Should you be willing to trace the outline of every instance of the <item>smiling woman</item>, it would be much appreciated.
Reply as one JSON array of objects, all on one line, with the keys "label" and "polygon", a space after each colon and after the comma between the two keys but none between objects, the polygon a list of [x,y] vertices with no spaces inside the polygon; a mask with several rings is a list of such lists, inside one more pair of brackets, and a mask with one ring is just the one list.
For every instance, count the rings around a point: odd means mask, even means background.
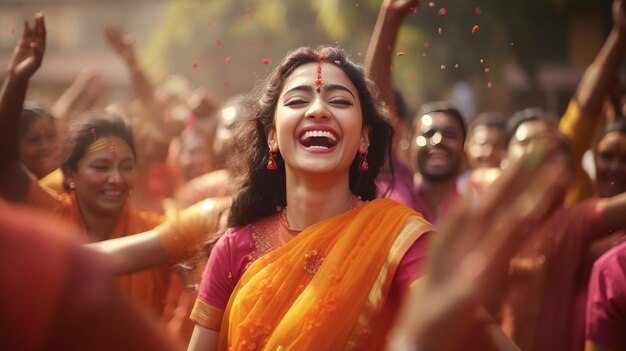
[{"label": "smiling woman", "polygon": [[[69,193],[58,194],[40,185],[37,179],[24,168],[20,162],[19,121],[29,80],[39,66],[43,57],[45,45],[45,29],[43,15],[36,15],[34,27],[27,24],[10,62],[8,76],[3,85],[0,94],[0,197],[10,201],[25,203],[56,215],[77,226],[82,240],[91,242],[121,237],[151,229],[163,221],[160,215],[138,211],[130,206],[127,199],[135,180],[135,150],[130,127],[119,117],[102,112],[86,116],[71,126],[66,138],[62,168]],[[136,301],[158,313],[162,311],[169,273],[165,267],[125,276],[120,278],[121,285]]]},{"label": "smiling woman", "polygon": [[352,62],[343,50],[332,47],[323,47],[316,49],[302,48],[289,53],[261,86],[253,116],[237,135],[236,144],[243,154],[241,187],[234,197],[229,217],[229,228],[213,249],[204,273],[200,291],[191,318],[197,322],[189,348],[193,350],[227,349],[240,347],[252,349],[382,349],[386,333],[397,310],[400,298],[411,282],[421,274],[428,233],[434,229],[420,214],[391,200],[376,199],[375,178],[390,153],[392,131],[360,66]]}]

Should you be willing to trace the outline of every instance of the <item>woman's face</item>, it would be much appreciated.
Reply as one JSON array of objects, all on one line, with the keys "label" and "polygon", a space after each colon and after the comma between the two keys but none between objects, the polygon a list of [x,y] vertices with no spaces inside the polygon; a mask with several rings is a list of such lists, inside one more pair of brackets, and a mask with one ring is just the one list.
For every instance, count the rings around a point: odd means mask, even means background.
[{"label": "woman's face", "polygon": [[316,62],[299,66],[285,81],[276,106],[274,117],[274,126],[268,128],[268,142],[270,149],[278,151],[284,160],[288,171],[304,174],[336,174],[347,175],[350,165],[358,152],[365,152],[369,143],[367,128],[363,128],[361,106],[356,88],[346,74],[338,67],[332,64],[322,63],[320,73]]},{"label": "woman's face", "polygon": [[626,135],[619,132],[612,132],[605,135],[599,142],[595,151],[596,182],[598,193],[601,197],[610,197],[626,191]]},{"label": "woman's face", "polygon": [[56,169],[60,163],[60,147],[54,122],[45,118],[37,118],[32,124],[29,129],[25,131],[20,140],[20,154],[21,160],[28,169],[40,179]]},{"label": "woman's face", "polygon": [[135,165],[135,158],[128,144],[121,138],[114,136],[108,136],[99,139],[92,143],[83,157],[78,163],[76,170],[72,171],[69,180],[74,182],[76,194],[82,209],[86,209],[90,212],[102,215],[117,215],[123,208],[134,185],[136,176]]}]

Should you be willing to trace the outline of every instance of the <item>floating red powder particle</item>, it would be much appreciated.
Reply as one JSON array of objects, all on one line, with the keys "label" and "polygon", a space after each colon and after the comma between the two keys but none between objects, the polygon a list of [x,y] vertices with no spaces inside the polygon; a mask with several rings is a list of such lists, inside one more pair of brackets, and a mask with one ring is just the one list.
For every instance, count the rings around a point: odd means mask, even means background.
[{"label": "floating red powder particle", "polygon": [[216,46],[221,46],[222,44],[222,40],[218,39],[217,38],[215,42]]},{"label": "floating red powder particle", "polygon": [[456,69],[459,69],[460,67],[460,66],[458,63],[454,65],[455,70]]},{"label": "floating red powder particle", "polygon": [[230,82],[228,79],[224,79],[223,81],[223,85],[226,86],[227,86],[231,83]]},{"label": "floating red powder particle", "polygon": [[225,62],[226,64],[230,64],[232,62],[232,58],[233,57],[229,56],[225,58]]},{"label": "floating red powder particle", "polygon": [[474,11],[476,15],[480,15],[482,14],[482,10],[481,7],[477,6],[478,7],[475,7]]},{"label": "floating red powder particle", "polygon": [[404,56],[405,54],[405,52],[404,51],[400,51],[395,54],[398,56]]},{"label": "floating red powder particle", "polygon": [[438,14],[441,16],[445,16],[447,12],[445,8],[444,9],[443,7],[439,9]]},{"label": "floating red powder particle", "polygon": [[195,68],[193,69],[197,68],[198,64],[197,61],[193,60],[191,64],[192,68]]},{"label": "floating red powder particle", "polygon": [[485,73],[489,74],[490,73],[490,69],[491,68],[487,67],[484,69]]},{"label": "floating red powder particle", "polygon": [[244,12],[247,14],[251,14],[252,12],[252,8],[248,6],[244,8]]},{"label": "floating red powder particle", "polygon": [[478,25],[474,25],[472,29],[472,33],[477,33],[479,31],[480,27]]},{"label": "floating red powder particle", "polygon": [[442,29],[440,26],[437,31],[439,33],[437,34],[442,34]]},{"label": "floating red powder particle", "polygon": [[419,8],[416,6],[417,7],[413,7],[410,9],[413,14],[415,14],[419,12]]},{"label": "floating red powder particle", "polygon": [[485,61],[482,57],[480,60],[481,65],[482,63],[483,65]]},{"label": "floating red powder particle", "polygon": [[487,83],[487,88],[492,88],[493,85],[491,81]]},{"label": "floating red powder particle", "polygon": [[431,1],[432,2],[429,2],[428,6],[432,8],[436,6],[436,4],[435,3]]},{"label": "floating red powder particle", "polygon": [[445,64],[441,64],[440,67],[441,70],[445,70],[446,69],[446,65]]},{"label": "floating red powder particle", "polygon": [[271,60],[268,58],[263,58],[261,61],[262,63],[266,65],[271,63]]},{"label": "floating red powder particle", "polygon": [[426,49],[429,49],[430,45],[430,43],[428,42],[424,42],[423,46],[425,50]]}]

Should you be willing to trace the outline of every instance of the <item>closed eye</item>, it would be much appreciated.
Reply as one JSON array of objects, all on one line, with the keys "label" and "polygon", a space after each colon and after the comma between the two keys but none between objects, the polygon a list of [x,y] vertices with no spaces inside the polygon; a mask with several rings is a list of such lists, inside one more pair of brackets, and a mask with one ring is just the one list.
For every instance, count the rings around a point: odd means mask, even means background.
[{"label": "closed eye", "polygon": [[352,106],[353,104],[350,100],[342,98],[336,98],[329,101],[331,104],[348,106]]},{"label": "closed eye", "polygon": [[98,171],[106,171],[108,168],[108,166],[102,165],[93,165],[89,166],[93,169],[94,169]]},{"label": "closed eye", "polygon": [[308,101],[301,98],[291,98],[284,102],[285,107],[286,106],[291,106],[302,105],[308,103]]}]

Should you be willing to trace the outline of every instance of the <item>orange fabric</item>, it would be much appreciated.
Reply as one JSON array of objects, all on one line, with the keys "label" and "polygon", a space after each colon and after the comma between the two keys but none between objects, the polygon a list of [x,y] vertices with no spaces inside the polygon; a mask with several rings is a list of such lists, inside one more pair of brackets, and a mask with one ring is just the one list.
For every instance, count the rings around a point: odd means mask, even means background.
[{"label": "orange fabric", "polygon": [[53,190],[58,193],[61,193],[65,191],[63,181],[64,183],[64,177],[63,173],[59,167],[57,169],[50,173],[40,180],[40,184],[48,188]]},{"label": "orange fabric", "polygon": [[[404,254],[419,236],[435,229],[417,213],[391,200],[381,199],[309,227],[288,243],[255,261],[243,275],[230,298],[222,323],[219,344],[219,350],[275,350],[281,347],[285,350],[374,349],[380,349],[397,304],[388,303],[388,296],[396,269]],[[370,331],[380,331],[373,336]]]},{"label": "orange fabric", "polygon": [[[169,278],[169,271],[166,267],[162,267],[120,277],[119,281],[124,291],[128,293],[133,301],[145,306],[160,315],[162,311]],[[54,214],[61,218],[78,227],[82,240],[87,242],[89,238],[76,196],[73,192],[58,194],[40,185],[35,178],[31,176],[31,185],[25,203]],[[153,213],[139,211],[127,204],[119,218],[117,223],[108,239],[113,239],[147,231],[155,227],[163,221],[163,216]]]},{"label": "orange fabric", "polygon": [[224,211],[230,206],[230,198],[215,198],[202,200],[196,204],[181,211],[172,212],[167,214],[167,220],[162,224],[155,228],[164,250],[169,258],[174,261],[178,261],[191,258],[211,237],[218,234],[220,220]]},{"label": "orange fabric", "polygon": [[572,156],[572,160],[574,168],[574,178],[569,188],[564,201],[564,205],[568,206],[590,197],[594,195],[595,191],[591,180],[588,174],[582,167],[582,159],[584,154],[590,147],[593,136],[597,127],[597,120],[596,116],[588,116],[584,115],[577,101],[574,97],[570,102],[566,111],[559,122],[559,131],[568,139]]}]

